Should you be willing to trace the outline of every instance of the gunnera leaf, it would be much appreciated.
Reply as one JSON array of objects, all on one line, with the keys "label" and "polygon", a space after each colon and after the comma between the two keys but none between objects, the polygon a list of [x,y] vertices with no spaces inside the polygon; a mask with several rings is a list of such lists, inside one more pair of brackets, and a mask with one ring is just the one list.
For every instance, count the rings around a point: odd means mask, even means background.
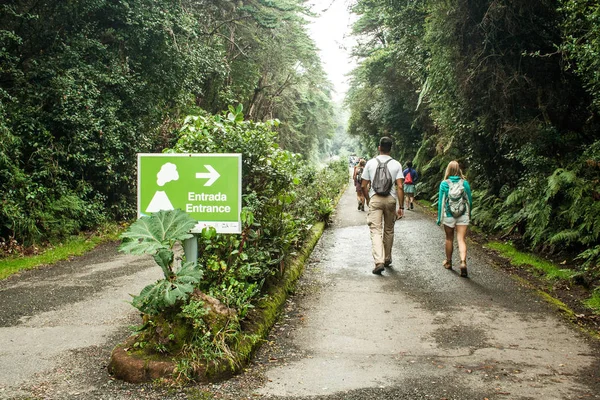
[{"label": "gunnera leaf", "polygon": [[143,254],[154,254],[161,249],[170,249],[174,242],[178,241],[182,241],[193,236],[190,232],[197,222],[187,214],[181,210],[169,210],[167,211],[160,211],[150,216],[146,216],[139,219],[130,226],[129,229],[120,236],[124,240],[118,250],[127,253],[140,255]]},{"label": "gunnera leaf", "polygon": [[164,309],[164,305],[161,300],[161,295],[170,287],[170,282],[164,280],[160,280],[145,287],[138,296],[134,296],[132,300],[132,305],[139,310],[144,313],[153,315],[158,313]]},{"label": "gunnera leaf", "polygon": [[199,283],[203,276],[203,270],[198,267],[196,263],[192,262],[185,262],[177,272],[176,275],[178,280],[187,283]]},{"label": "gunnera leaf", "polygon": [[174,253],[170,250],[160,249],[157,254],[154,255],[154,259],[161,268],[166,279],[170,279],[174,275],[172,269],[171,271],[171,267],[174,257]]}]

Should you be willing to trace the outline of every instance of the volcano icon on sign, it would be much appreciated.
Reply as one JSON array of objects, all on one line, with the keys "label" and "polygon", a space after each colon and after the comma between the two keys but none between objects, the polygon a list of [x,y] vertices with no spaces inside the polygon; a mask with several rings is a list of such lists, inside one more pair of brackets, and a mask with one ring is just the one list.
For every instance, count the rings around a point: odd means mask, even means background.
[{"label": "volcano icon on sign", "polygon": [[163,210],[173,210],[174,208],[168,197],[164,191],[157,191],[151,201],[146,210],[146,212],[150,213],[157,212]]}]

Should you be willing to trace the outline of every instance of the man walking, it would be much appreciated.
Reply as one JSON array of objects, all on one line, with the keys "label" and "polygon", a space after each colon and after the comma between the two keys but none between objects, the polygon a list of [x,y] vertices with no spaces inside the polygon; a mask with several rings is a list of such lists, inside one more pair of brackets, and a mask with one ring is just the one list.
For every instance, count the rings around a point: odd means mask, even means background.
[{"label": "man walking", "polygon": [[[391,265],[392,259],[392,250],[394,234],[394,226],[396,219],[402,218],[404,214],[404,193],[403,188],[404,178],[401,164],[390,156],[392,145],[392,139],[388,137],[381,137],[378,148],[380,154],[366,163],[362,176],[362,190],[369,209],[367,216],[372,244],[372,252],[375,263],[372,273],[380,275],[385,268]],[[397,208],[397,201],[400,207]]]}]

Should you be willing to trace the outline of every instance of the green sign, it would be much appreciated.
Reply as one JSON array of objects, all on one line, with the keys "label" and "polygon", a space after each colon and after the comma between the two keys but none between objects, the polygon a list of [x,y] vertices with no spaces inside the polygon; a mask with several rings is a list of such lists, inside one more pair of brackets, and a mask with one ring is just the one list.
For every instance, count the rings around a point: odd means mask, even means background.
[{"label": "green sign", "polygon": [[182,209],[199,222],[191,232],[200,232],[205,226],[214,226],[219,233],[241,233],[241,154],[138,154],[138,218],[162,210]]}]

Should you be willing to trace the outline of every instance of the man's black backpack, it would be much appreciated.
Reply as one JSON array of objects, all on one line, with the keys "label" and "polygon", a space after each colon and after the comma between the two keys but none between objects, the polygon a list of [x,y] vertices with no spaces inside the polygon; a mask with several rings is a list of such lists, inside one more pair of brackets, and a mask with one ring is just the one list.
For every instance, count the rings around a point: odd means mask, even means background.
[{"label": "man's black backpack", "polygon": [[393,180],[390,172],[387,166],[388,162],[392,160],[390,157],[384,164],[377,158],[378,165],[371,184],[372,189],[374,190],[376,194],[384,196],[388,196],[390,193],[393,186]]}]

